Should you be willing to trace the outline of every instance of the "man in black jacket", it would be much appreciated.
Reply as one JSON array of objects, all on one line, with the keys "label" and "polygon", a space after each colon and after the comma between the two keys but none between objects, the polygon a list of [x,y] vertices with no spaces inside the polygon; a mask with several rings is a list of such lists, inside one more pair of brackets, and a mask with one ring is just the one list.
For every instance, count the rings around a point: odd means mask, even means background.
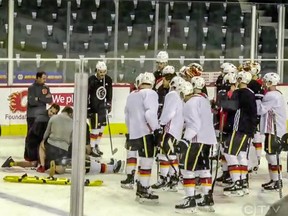
[{"label": "man in black jacket", "polygon": [[90,143],[93,148],[91,155],[96,157],[100,157],[103,153],[99,149],[99,144],[102,137],[103,131],[106,124],[106,120],[107,114],[111,111],[112,95],[112,81],[111,77],[107,75],[107,67],[104,61],[99,61],[96,66],[95,75],[90,76],[88,80],[88,117],[90,120],[91,131],[90,134]]},{"label": "man in black jacket", "polygon": [[46,105],[52,103],[52,95],[51,95],[49,87],[45,85],[46,79],[46,73],[42,71],[43,72],[37,72],[35,82],[28,88],[28,92],[27,113],[27,133],[28,135],[29,131],[33,124],[38,114],[42,112],[46,111]]}]

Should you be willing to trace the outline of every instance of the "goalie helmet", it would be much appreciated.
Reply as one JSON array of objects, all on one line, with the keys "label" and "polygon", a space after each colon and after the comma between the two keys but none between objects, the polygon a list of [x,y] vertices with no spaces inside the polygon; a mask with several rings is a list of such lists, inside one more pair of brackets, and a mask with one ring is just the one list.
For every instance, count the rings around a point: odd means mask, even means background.
[{"label": "goalie helmet", "polygon": [[154,86],[155,82],[155,75],[154,77],[153,73],[149,72],[145,72],[145,74],[144,72],[141,78],[140,84],[138,85],[144,84],[148,84]]},{"label": "goalie helmet", "polygon": [[98,61],[98,63],[96,65],[96,69],[100,71],[106,71],[107,69],[106,63],[103,61]]},{"label": "goalie helmet", "polygon": [[188,95],[193,94],[193,87],[191,83],[187,81],[186,80],[183,84],[182,86],[181,84],[180,92],[182,95],[184,97]]},{"label": "goalie helmet", "polygon": [[229,72],[231,73],[227,73],[223,78],[223,83],[226,84],[224,83],[235,84],[237,81],[237,74],[233,72]]},{"label": "goalie helmet", "polygon": [[172,79],[169,84],[170,88],[170,90],[174,90],[179,93],[180,93],[182,87],[185,82],[186,81],[182,78],[178,76],[176,76],[173,78]]},{"label": "goalie helmet", "polygon": [[229,63],[223,68],[223,72],[224,74],[231,73],[237,73],[238,71],[237,67],[234,65],[230,63]]},{"label": "goalie helmet", "polygon": [[156,60],[157,62],[162,63],[167,63],[169,58],[169,56],[167,52],[165,51],[160,51],[157,55]]},{"label": "goalie helmet", "polygon": [[267,84],[267,82],[271,82],[271,85],[277,85],[280,81],[280,77],[277,73],[271,72],[266,74],[265,74],[263,78],[263,79]]},{"label": "goalie helmet", "polygon": [[242,71],[238,73],[236,77],[237,77],[237,81],[240,83],[248,84],[251,80],[252,78],[252,76],[250,72]]},{"label": "goalie helmet", "polygon": [[175,74],[175,70],[174,66],[168,65],[165,67],[164,68],[162,72],[163,77],[164,76],[170,74]]},{"label": "goalie helmet", "polygon": [[195,76],[201,76],[202,72],[203,72],[203,68],[200,64],[196,63],[191,63],[193,64],[188,65],[188,69],[186,70],[185,71],[185,75],[189,76],[191,78]]},{"label": "goalie helmet", "polygon": [[135,82],[135,84],[134,84],[137,89],[139,86],[140,86],[142,78],[144,74],[142,73],[141,73],[136,77]]},{"label": "goalie helmet", "polygon": [[197,76],[195,78],[194,76],[191,80],[191,81],[193,88],[198,89],[203,89],[205,85],[205,79],[203,77]]},{"label": "goalie helmet", "polygon": [[249,72],[253,75],[255,75],[259,74],[261,70],[261,66],[260,63],[257,62],[247,61],[243,64],[242,68],[244,71]]}]

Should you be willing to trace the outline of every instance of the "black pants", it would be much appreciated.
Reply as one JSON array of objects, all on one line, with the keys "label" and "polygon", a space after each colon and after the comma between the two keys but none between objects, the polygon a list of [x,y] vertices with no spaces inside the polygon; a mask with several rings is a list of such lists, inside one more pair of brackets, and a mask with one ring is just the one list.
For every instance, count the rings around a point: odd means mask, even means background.
[{"label": "black pants", "polygon": [[28,136],[29,131],[32,127],[32,126],[34,123],[36,118],[34,117],[27,117],[27,134]]}]

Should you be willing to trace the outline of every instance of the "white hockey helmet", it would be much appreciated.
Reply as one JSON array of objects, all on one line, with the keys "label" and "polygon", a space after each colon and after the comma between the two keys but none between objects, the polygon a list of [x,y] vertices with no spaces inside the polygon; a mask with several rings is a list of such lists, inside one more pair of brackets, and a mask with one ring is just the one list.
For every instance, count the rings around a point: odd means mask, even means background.
[{"label": "white hockey helmet", "polygon": [[223,71],[223,70],[226,66],[231,64],[232,63],[225,62],[221,64],[220,67],[221,71]]},{"label": "white hockey helmet", "polygon": [[186,66],[182,66],[179,71],[180,76],[181,75],[185,75],[185,71],[190,68]]},{"label": "white hockey helmet", "polygon": [[261,71],[261,67],[260,63],[256,62],[252,62],[254,63],[251,63],[251,67],[250,71],[252,75],[256,75],[260,73]]},{"label": "white hockey helmet", "polygon": [[156,61],[160,63],[167,63],[168,62],[169,56],[167,52],[165,51],[161,51],[158,53],[156,59],[157,57]]},{"label": "white hockey helmet", "polygon": [[107,66],[105,62],[103,61],[98,61],[96,65],[96,69],[100,71],[106,71],[107,70]]},{"label": "white hockey helmet", "polygon": [[277,85],[280,81],[280,77],[277,73],[271,72],[267,73],[266,73],[263,78],[264,81],[267,82],[271,82],[271,85]]},{"label": "white hockey helmet", "polygon": [[223,73],[225,74],[233,72],[231,73],[237,73],[238,71],[237,67],[231,63],[228,63],[223,69]]},{"label": "white hockey helmet", "polygon": [[237,77],[237,81],[240,83],[248,84],[251,80],[252,78],[252,76],[250,72],[242,71],[238,73],[236,77]]},{"label": "white hockey helmet", "polygon": [[233,72],[230,72],[226,74],[223,78],[223,83],[235,84],[237,81],[237,74]]},{"label": "white hockey helmet", "polygon": [[136,77],[135,82],[135,87],[138,88],[140,86],[142,78],[144,74],[142,73],[141,73]]},{"label": "white hockey helmet", "polygon": [[175,70],[174,66],[168,65],[166,66],[165,66],[162,72],[163,77],[164,76],[170,74],[175,74]]},{"label": "white hockey helmet", "polygon": [[186,82],[182,77],[176,76],[174,77],[173,77],[169,84],[170,88],[170,90],[174,90],[178,92],[179,94],[181,91],[181,89],[183,85]]},{"label": "white hockey helmet", "polygon": [[140,84],[138,85],[144,84],[148,84],[154,86],[155,82],[155,75],[154,77],[153,73],[149,72],[145,72],[145,74],[144,72],[141,78]]},{"label": "white hockey helmet", "polygon": [[184,97],[188,95],[193,94],[193,87],[191,83],[187,81],[185,81],[181,87],[179,91]]},{"label": "white hockey helmet", "polygon": [[205,80],[204,78],[199,76],[196,76],[192,78],[191,81],[193,88],[198,89],[203,89],[203,88],[205,85]]}]

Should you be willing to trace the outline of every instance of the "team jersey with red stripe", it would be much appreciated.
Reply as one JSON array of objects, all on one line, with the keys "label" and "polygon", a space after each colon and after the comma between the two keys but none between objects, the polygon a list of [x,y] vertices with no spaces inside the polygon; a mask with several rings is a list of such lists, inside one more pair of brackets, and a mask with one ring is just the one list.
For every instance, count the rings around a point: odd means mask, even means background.
[{"label": "team jersey with red stripe", "polygon": [[208,144],[212,145],[217,143],[215,132],[213,124],[213,115],[211,111],[211,107],[209,99],[205,96],[198,94],[191,97],[184,105],[183,111],[184,115],[185,127],[184,139],[186,139],[195,143],[199,143]]},{"label": "team jersey with red stripe", "polygon": [[277,136],[282,137],[286,132],[286,111],[285,107],[286,105],[282,94],[278,91],[268,91],[264,96],[262,100],[263,101],[257,100],[257,111],[258,115],[261,115],[260,126],[260,133],[263,134],[267,133],[270,134],[274,134],[273,113],[275,114]]},{"label": "team jersey with red stripe", "polygon": [[152,133],[155,129],[159,128],[158,117],[157,119],[158,101],[158,95],[154,90],[150,89],[140,89],[142,90],[137,90],[130,93],[127,99],[125,109],[125,122],[128,129],[130,139],[137,139]]},{"label": "team jersey with red stripe", "polygon": [[178,140],[180,139],[182,134],[184,121],[183,112],[183,107],[184,103],[181,99],[179,94],[175,91],[171,91],[166,95],[164,105],[161,116],[160,117],[160,125],[165,125],[165,132],[170,134],[175,138]]}]

